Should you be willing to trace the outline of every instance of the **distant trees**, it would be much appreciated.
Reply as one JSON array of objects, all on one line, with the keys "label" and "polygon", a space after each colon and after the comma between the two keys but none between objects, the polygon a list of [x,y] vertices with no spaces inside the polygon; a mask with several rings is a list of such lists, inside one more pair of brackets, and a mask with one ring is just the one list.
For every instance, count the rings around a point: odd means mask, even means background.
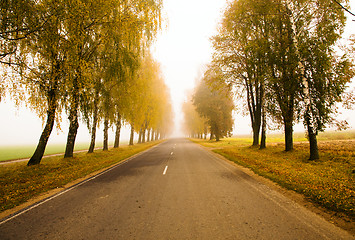
[{"label": "distant trees", "polygon": [[172,114],[171,101],[168,89],[163,80],[159,64],[152,59],[151,55],[148,54],[141,59],[141,66],[133,77],[130,87],[127,89],[128,93],[128,104],[123,107],[122,113],[124,117],[130,124],[132,129],[131,134],[130,145],[133,145],[133,140],[134,132],[139,133],[139,143],[149,141],[152,139],[157,139],[159,135],[163,137],[168,135],[171,131],[172,119]]},{"label": "distant trees", "polygon": [[205,72],[204,76],[200,81],[193,94],[190,100],[192,102],[184,102],[183,109],[185,117],[185,127],[190,133],[190,135],[202,138],[203,133],[206,137],[208,130],[210,133],[210,139],[215,138],[217,142],[223,137],[230,136],[232,130],[233,124],[232,112],[234,108],[232,93],[227,85],[223,84],[213,87],[215,78],[219,78],[218,72],[214,72],[211,68]]},{"label": "distant trees", "polygon": [[232,114],[233,106],[233,101],[230,93],[227,89],[211,90],[206,83],[202,81],[198,87],[197,86],[196,92],[193,98],[193,102],[196,107],[196,111],[203,117],[207,119],[207,121],[210,130],[211,136],[215,136],[217,142],[223,137],[231,135],[233,124]]},{"label": "distant trees", "polygon": [[[195,104],[194,106],[193,104],[192,95],[188,95],[188,101],[184,102],[182,106],[182,110],[184,115],[184,120],[183,129],[190,137],[195,138],[204,138],[206,139],[209,132],[207,121],[206,117],[201,117],[199,113],[196,110]],[[211,138],[214,136],[210,134]]]},{"label": "distant trees", "polygon": [[[97,125],[102,121],[104,126],[104,149],[107,149],[107,133],[109,126],[117,125],[115,144],[118,148],[121,123],[125,120],[132,125],[142,126],[142,122],[145,121],[145,129],[153,129],[162,135],[166,132],[165,121],[169,121],[170,114],[168,93],[159,73],[159,67],[149,55],[149,46],[160,27],[160,15],[162,3],[160,0],[148,1],[138,0],[131,2],[110,0],[96,1],[92,0],[78,1],[14,1],[1,1],[0,38],[0,60],[16,80],[12,82],[12,96],[19,102],[24,102],[47,122],[46,123],[35,152],[27,165],[39,164],[56,121],[65,109],[70,123],[66,147],[65,157],[72,157],[80,118],[85,121],[92,135],[89,153],[94,150]],[[162,91],[159,100],[144,94],[144,86],[151,86]],[[150,71],[156,72],[148,78],[141,79],[140,88],[136,86],[140,74],[146,74]],[[129,116],[134,109],[141,110],[134,113],[141,114],[133,120]],[[6,86],[2,80],[0,87],[0,97]],[[151,105],[147,114],[147,107],[138,107],[138,104]],[[139,101],[133,102],[134,96],[140,96]]]},{"label": "distant trees", "polygon": [[[215,51],[212,65],[216,65],[221,69],[223,77],[219,78],[218,83],[221,79],[227,84],[233,85],[237,91],[243,91],[250,115],[253,131],[253,145],[259,144],[260,126],[266,126],[266,115],[270,116],[283,125],[285,133],[285,151],[293,150],[293,126],[296,121],[303,120],[310,143],[310,160],[319,158],[316,137],[318,132],[324,130],[325,125],[333,121],[332,113],[337,103],[342,101],[342,96],[347,84],[354,75],[353,65],[347,55],[338,56],[334,48],[337,41],[340,37],[345,24],[345,17],[343,11],[330,0],[322,1],[307,1],[269,0],[265,1],[247,0],[236,0],[231,2],[227,8],[218,34],[213,39]],[[263,132],[262,145],[265,144],[265,128]]]}]

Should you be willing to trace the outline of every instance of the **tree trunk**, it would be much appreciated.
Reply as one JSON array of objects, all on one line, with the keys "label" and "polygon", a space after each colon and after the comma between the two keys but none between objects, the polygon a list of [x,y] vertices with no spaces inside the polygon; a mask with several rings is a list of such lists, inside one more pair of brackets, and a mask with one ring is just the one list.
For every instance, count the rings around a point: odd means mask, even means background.
[{"label": "tree trunk", "polygon": [[307,133],[308,131],[308,138],[310,146],[310,155],[309,160],[318,160],[319,158],[319,154],[317,142],[317,135],[314,130],[311,124],[309,117],[306,117]]},{"label": "tree trunk", "polygon": [[97,114],[98,113],[94,114],[94,118],[91,132],[91,141],[90,146],[88,152],[89,153],[93,153],[94,151],[96,139],[96,135],[97,121]]},{"label": "tree trunk", "polygon": [[77,132],[79,125],[78,118],[79,98],[79,94],[78,77],[75,77],[73,81],[73,88],[71,107],[69,117],[70,123],[68,135],[67,140],[66,149],[65,153],[64,158],[73,157],[73,154],[75,143]]},{"label": "tree trunk", "polygon": [[138,143],[142,143],[142,137],[143,131],[142,128],[139,132],[138,139]]},{"label": "tree trunk", "polygon": [[71,109],[69,118],[70,122],[69,130],[67,140],[66,149],[65,153],[64,158],[73,157],[73,154],[75,143],[77,132],[79,126],[78,117],[78,108],[77,110],[78,103],[74,103],[72,109]]},{"label": "tree trunk", "polygon": [[[246,77],[245,81],[245,85],[247,92],[247,100],[248,108],[251,120],[253,135],[253,144],[251,145],[255,146],[259,145],[259,139],[261,123],[261,111],[262,91],[263,91],[262,87],[259,87],[257,83],[250,82]],[[253,91],[253,86],[255,89],[255,91]]]},{"label": "tree trunk", "polygon": [[129,145],[134,145],[134,127],[135,126],[131,125],[131,129],[130,138]]},{"label": "tree trunk", "polygon": [[120,137],[121,125],[121,118],[120,114],[118,114],[116,126],[116,132],[115,137],[114,148],[118,148],[119,146]]},{"label": "tree trunk", "polygon": [[142,143],[145,143],[146,129],[143,129],[142,132]]},{"label": "tree trunk", "polygon": [[50,135],[53,129],[54,124],[55,120],[56,104],[56,96],[55,89],[48,94],[48,102],[47,119],[45,127],[42,133],[35,151],[34,153],[28,162],[27,166],[35,165],[40,163],[46,148],[47,143]]},{"label": "tree trunk", "polygon": [[252,123],[253,137],[253,146],[258,146],[259,144],[260,131],[261,125],[261,113],[257,112],[254,112],[254,119]]},{"label": "tree trunk", "polygon": [[266,121],[265,110],[263,110],[262,117],[262,128],[261,135],[262,133],[261,138],[260,149],[265,149],[266,147]]},{"label": "tree trunk", "polygon": [[107,118],[105,118],[104,123],[104,134],[103,147],[103,151],[107,151],[108,149],[108,133],[109,123]]},{"label": "tree trunk", "polygon": [[147,131],[147,142],[151,141],[150,140],[151,129],[150,127]]},{"label": "tree trunk", "polygon": [[152,129],[151,137],[151,141],[154,141],[154,130]]},{"label": "tree trunk", "polygon": [[219,131],[218,127],[216,127],[215,132],[216,142],[220,141],[220,129]]},{"label": "tree trunk", "polygon": [[93,123],[91,133],[91,141],[90,146],[88,152],[89,153],[93,153],[94,151],[96,140],[96,131],[98,119],[98,101],[99,93],[97,90],[95,94],[94,106],[94,110],[93,115],[94,113],[93,119]]},{"label": "tree trunk", "polygon": [[285,121],[284,123],[285,133],[285,151],[292,151],[293,149],[293,123],[289,121]]},{"label": "tree trunk", "polygon": [[319,154],[317,142],[317,137],[315,133],[310,131],[312,131],[313,130],[308,130],[308,135],[310,146],[310,156],[309,160],[318,160],[319,158]]},{"label": "tree trunk", "polygon": [[251,145],[256,146],[260,145],[259,144],[259,130],[256,130],[254,127],[253,130],[253,144]]}]

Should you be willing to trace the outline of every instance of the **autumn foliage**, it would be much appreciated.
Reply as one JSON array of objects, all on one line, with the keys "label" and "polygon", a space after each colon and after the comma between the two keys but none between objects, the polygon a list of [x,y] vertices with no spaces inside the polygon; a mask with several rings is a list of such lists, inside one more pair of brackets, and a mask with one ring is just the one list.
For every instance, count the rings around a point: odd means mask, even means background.
[{"label": "autumn foliage", "polygon": [[150,55],[150,46],[161,27],[162,0],[146,1],[140,0],[124,1],[110,0],[54,1],[11,0],[1,1],[0,38],[0,58],[6,79],[0,83],[0,97],[7,91],[17,104],[23,103],[37,113],[46,122],[36,150],[28,164],[33,165],[40,163],[50,135],[55,125],[60,123],[61,116],[66,113],[70,123],[66,146],[65,157],[72,157],[77,133],[80,123],[84,122],[90,130],[92,136],[90,149],[91,153],[95,145],[96,128],[102,122],[104,126],[104,149],[107,149],[107,132],[110,127],[116,126],[115,147],[119,146],[120,128],[123,123],[131,124],[133,131],[149,134],[149,140],[163,137],[170,131],[169,126],[171,119],[170,97],[163,81],[159,66]]}]

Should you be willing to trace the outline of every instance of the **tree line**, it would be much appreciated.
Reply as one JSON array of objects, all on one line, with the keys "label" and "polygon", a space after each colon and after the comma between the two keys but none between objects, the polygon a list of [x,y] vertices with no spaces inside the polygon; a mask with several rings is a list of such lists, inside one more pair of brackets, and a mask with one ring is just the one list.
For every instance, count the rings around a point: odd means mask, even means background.
[{"label": "tree line", "polygon": [[210,71],[206,71],[195,88],[187,97],[189,100],[183,103],[182,108],[184,115],[184,130],[192,137],[202,138],[206,139],[209,133],[210,140],[215,139],[218,141],[222,138],[227,136],[231,136],[233,125],[233,120],[232,113],[234,109],[233,96],[232,89],[226,84],[215,81],[215,79],[220,77],[217,72]]},{"label": "tree line", "polygon": [[111,126],[116,128],[114,147],[119,147],[121,125],[125,122],[131,125],[130,145],[133,145],[134,132],[140,132],[140,142],[157,139],[166,135],[170,130],[172,112],[169,92],[163,80],[159,64],[154,60],[150,52],[150,46],[161,27],[161,16],[162,0],[149,1],[139,0],[120,1],[114,0],[60,0],[56,1],[46,0],[41,1],[27,0],[5,0],[0,2],[0,61],[5,73],[0,82],[0,100],[7,92],[17,104],[24,104],[38,114],[45,123],[36,150],[27,165],[40,164],[50,135],[55,125],[59,126],[64,111],[69,118],[69,128],[64,158],[72,157],[77,133],[80,121],[86,124],[91,134],[89,153],[93,152],[95,147],[96,130],[100,123],[104,126],[104,150],[108,150],[108,130]]},{"label": "tree line", "polygon": [[[210,81],[210,85],[226,85],[233,89],[235,96],[243,101],[249,112],[253,135],[253,145],[266,148],[266,131],[269,122],[275,123],[283,128],[285,135],[285,151],[293,151],[293,125],[298,122],[303,122],[310,145],[310,160],[315,160],[319,158],[317,142],[317,134],[327,126],[332,124],[337,126],[341,129],[346,127],[346,122],[336,120],[338,102],[349,105],[346,101],[354,97],[345,94],[349,83],[355,74],[353,58],[354,48],[348,47],[339,52],[338,42],[344,29],[346,18],[343,10],[333,0],[312,0],[308,1],[272,0],[261,1],[255,0],[235,0],[230,2],[225,10],[218,32],[212,39],[214,50],[213,58],[206,72],[213,72],[216,77]],[[339,4],[346,4],[346,1],[339,1]]]}]

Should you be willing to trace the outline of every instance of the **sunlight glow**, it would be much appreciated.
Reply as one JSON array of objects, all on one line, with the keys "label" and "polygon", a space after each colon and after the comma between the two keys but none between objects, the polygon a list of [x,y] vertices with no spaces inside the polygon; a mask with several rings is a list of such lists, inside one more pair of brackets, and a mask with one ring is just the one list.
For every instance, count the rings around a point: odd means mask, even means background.
[{"label": "sunlight glow", "polygon": [[181,127],[181,122],[183,118],[181,111],[181,104],[185,99],[186,91],[194,87],[196,78],[202,74],[204,65],[209,63],[211,59],[212,47],[209,39],[218,32],[216,30],[222,14],[222,11],[226,5],[226,1],[214,0],[193,0],[195,1],[182,0],[178,1],[174,0],[164,0],[164,13],[167,26],[158,37],[154,47],[155,53],[155,58],[161,63],[166,82],[170,89],[175,113],[175,129],[172,136],[182,136]]}]

